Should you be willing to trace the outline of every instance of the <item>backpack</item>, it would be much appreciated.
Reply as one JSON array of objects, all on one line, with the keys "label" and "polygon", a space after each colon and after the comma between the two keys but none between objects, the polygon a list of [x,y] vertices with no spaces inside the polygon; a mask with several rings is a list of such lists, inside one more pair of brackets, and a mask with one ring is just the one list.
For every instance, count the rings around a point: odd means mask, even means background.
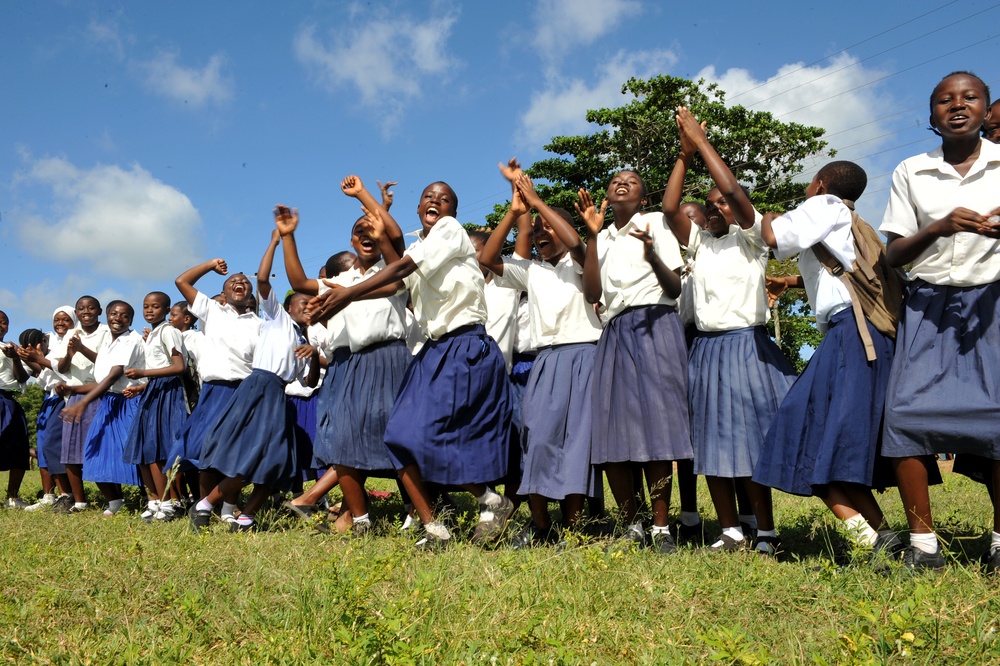
[{"label": "backpack", "polygon": [[852,215],[851,229],[856,257],[851,271],[847,271],[821,242],[811,247],[821,264],[834,276],[839,278],[846,287],[850,295],[855,319],[869,362],[877,358],[872,339],[865,323],[866,318],[878,331],[895,340],[898,317],[903,298],[903,284],[907,281],[902,272],[887,263],[885,246],[875,230],[854,211],[854,201],[844,200]]}]

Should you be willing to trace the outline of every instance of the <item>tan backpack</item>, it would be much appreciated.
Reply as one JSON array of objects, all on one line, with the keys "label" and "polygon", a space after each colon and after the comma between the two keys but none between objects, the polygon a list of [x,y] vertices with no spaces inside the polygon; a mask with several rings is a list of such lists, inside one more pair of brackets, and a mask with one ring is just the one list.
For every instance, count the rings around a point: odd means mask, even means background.
[{"label": "tan backpack", "polygon": [[865,348],[868,361],[874,361],[877,356],[873,341],[865,323],[866,318],[877,330],[895,340],[898,316],[902,302],[905,277],[899,270],[890,266],[886,259],[886,248],[876,231],[854,211],[854,201],[843,200],[851,211],[852,219],[851,227],[856,257],[851,271],[847,271],[821,242],[811,247],[821,264],[834,276],[841,280],[849,292],[857,327]]}]

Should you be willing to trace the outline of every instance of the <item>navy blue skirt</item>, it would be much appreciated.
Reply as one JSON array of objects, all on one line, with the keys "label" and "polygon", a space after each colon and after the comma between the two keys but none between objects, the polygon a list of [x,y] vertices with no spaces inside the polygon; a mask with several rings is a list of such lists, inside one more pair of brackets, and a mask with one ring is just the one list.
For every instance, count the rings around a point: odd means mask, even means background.
[{"label": "navy blue skirt", "polygon": [[[70,421],[64,421],[61,442],[60,462],[65,465],[72,464],[83,465],[84,448],[91,424],[96,414],[100,401],[93,401],[87,405],[78,422]],[[67,407],[72,405],[82,400],[84,396],[80,394],[70,396],[66,404]]]},{"label": "navy blue skirt", "polygon": [[593,403],[592,462],[596,465],[619,462],[646,462],[693,458],[688,405],[687,356],[683,327],[675,308],[663,304],[628,309],[609,321],[600,338],[595,352]]},{"label": "navy blue skirt", "polygon": [[1000,459],[1000,287],[1000,281],[981,286],[964,288],[933,285],[918,279],[909,284],[897,335],[897,352],[889,382],[884,433],[884,456],[905,457],[939,453],[971,453],[992,460]]},{"label": "navy blue skirt", "polygon": [[180,376],[152,378],[138,400],[138,410],[129,433],[124,455],[125,461],[134,464],[150,464],[167,460],[168,450],[177,438],[188,416],[183,382]]},{"label": "navy blue skirt", "polygon": [[335,403],[340,400],[346,375],[347,362],[350,356],[350,350],[344,346],[335,350],[333,356],[328,365],[323,382],[317,392],[317,431],[313,444],[314,466],[318,468],[326,468],[332,466],[335,456],[333,445],[338,424],[334,422],[333,414]]},{"label": "navy blue skirt", "polygon": [[301,470],[315,469],[313,462],[314,458],[313,443],[316,433],[316,409],[317,395],[314,391],[309,397],[286,395],[288,406],[293,414],[295,425],[295,439],[297,467]]},{"label": "navy blue skirt", "polygon": [[12,393],[5,391],[0,391],[0,471],[19,470],[27,470],[30,466],[30,450],[25,412]]},{"label": "navy blue skirt", "polygon": [[172,467],[179,458],[181,461],[181,468],[188,470],[199,467],[204,440],[209,430],[216,423],[235,392],[241,381],[205,381],[202,387],[197,405],[184,422],[176,438],[168,451],[166,462],[167,467]]},{"label": "navy blue skirt", "polygon": [[532,368],[526,388],[523,409],[524,427],[522,433],[523,475],[518,494],[522,495],[533,494],[555,500],[565,499],[569,495],[593,495],[595,484],[595,471],[591,464],[592,382],[595,343],[565,345],[541,350]]},{"label": "navy blue skirt", "polygon": [[482,324],[461,328],[436,340],[428,340],[410,364],[388,422],[385,438],[394,467],[398,470],[415,463],[425,481],[450,485],[494,482],[506,475],[511,411],[510,390],[503,357],[495,342],[486,333]]},{"label": "navy blue skirt", "polygon": [[405,342],[401,339],[385,343],[372,345],[349,356],[344,370],[340,395],[334,398],[331,419],[338,427],[334,428],[331,446],[333,458],[331,462],[364,471],[385,473],[395,469],[385,442],[387,424],[412,357]]},{"label": "navy blue skirt", "polygon": [[761,325],[722,332],[699,332],[692,344],[688,357],[689,401],[691,420],[691,434],[694,453],[694,470],[696,474],[728,478],[752,477],[763,440],[773,416],[796,377],[793,367]]},{"label": "navy blue skirt", "polygon": [[201,454],[200,465],[203,470],[215,470],[230,478],[240,477],[250,483],[281,489],[289,485],[297,472],[294,437],[295,421],[284,394],[285,382],[275,374],[261,369],[255,369],[240,385],[220,412],[218,419],[206,435]]},{"label": "navy blue skirt", "polygon": [[[43,468],[54,474],[65,474],[65,468],[60,462],[62,423],[59,416],[65,404],[65,400],[60,396],[53,394],[46,394],[36,417],[36,448],[38,467]],[[56,444],[55,451],[47,444],[47,439],[54,439]],[[57,437],[53,438],[49,435],[53,432],[57,432]],[[55,470],[51,469],[54,464]]]},{"label": "navy blue skirt", "polygon": [[137,413],[138,401],[126,398],[122,395],[108,392],[101,397],[96,413],[89,427],[83,453],[83,480],[99,483],[110,483],[139,486],[139,476],[136,466],[125,462],[123,456],[129,430]]},{"label": "navy blue skirt", "polygon": [[886,466],[878,467],[888,472],[888,478],[874,478],[878,456],[880,433],[886,390],[893,354],[893,341],[868,324],[877,355],[876,361],[868,363],[852,310],[848,308],[831,317],[828,331],[803,372],[790,389],[775,415],[765,438],[753,476],[754,481],[789,493],[806,496],[825,496],[827,485],[834,482],[852,483],[870,487],[883,488],[894,483]]}]

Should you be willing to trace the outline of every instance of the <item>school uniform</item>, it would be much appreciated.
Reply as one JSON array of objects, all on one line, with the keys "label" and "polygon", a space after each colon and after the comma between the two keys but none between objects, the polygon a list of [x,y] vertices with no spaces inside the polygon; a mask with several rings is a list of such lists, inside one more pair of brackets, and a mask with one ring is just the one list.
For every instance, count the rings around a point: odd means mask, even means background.
[{"label": "school uniform", "polygon": [[695,474],[728,478],[751,477],[759,455],[760,447],[774,414],[795,378],[794,369],[768,334],[765,327],[769,314],[764,278],[769,250],[761,236],[760,215],[756,214],[755,224],[747,230],[731,224],[725,235],[718,238],[692,224],[687,248],[695,267],[688,279],[693,317],[697,330],[688,355],[689,402]]},{"label": "school uniform", "polygon": [[[99,401],[91,401],[84,410],[79,421],[64,421],[63,426],[60,457],[61,464],[82,464],[84,447],[91,424],[99,406]],[[78,352],[73,356],[68,369],[69,386],[80,386],[95,383],[94,374],[94,362],[90,361],[82,353]],[[77,333],[83,346],[95,352],[99,351],[110,336],[110,331],[106,324],[99,324],[91,334],[81,330],[72,332]],[[69,397],[65,406],[71,406],[82,400],[84,396],[80,393]]]},{"label": "school uniform", "polygon": [[880,462],[880,476],[875,477],[880,427],[893,351],[893,341],[866,321],[878,359],[868,362],[854,317],[851,299],[844,284],[822,266],[811,247],[821,242],[844,267],[851,267],[855,259],[850,211],[837,196],[823,195],[809,198],[802,205],[771,223],[778,244],[774,254],[781,260],[799,254],[798,263],[810,304],[825,336],[803,372],[788,391],[769,427],[753,475],[754,481],[792,494],[825,496],[829,483],[840,482],[882,488],[892,483],[891,472]]},{"label": "school uniform", "polygon": [[[30,458],[26,416],[24,411],[15,396],[24,388],[15,378],[13,370],[13,360],[0,352],[0,471],[21,470],[29,469]],[[8,346],[0,342],[0,348]]]},{"label": "school uniform", "polygon": [[403,280],[410,291],[415,316],[429,338],[409,365],[386,427],[385,440],[396,470],[416,463],[425,482],[453,485],[492,482],[506,475],[511,406],[509,386],[501,351],[485,331],[486,314],[483,276],[466,231],[453,216],[440,218],[429,232],[424,233],[405,251],[417,269]]},{"label": "school uniform", "polygon": [[342,399],[343,388],[346,375],[347,362],[350,356],[350,347],[340,312],[329,319],[324,326],[310,326],[308,333],[311,341],[320,349],[327,361],[326,371],[317,392],[317,430],[313,445],[314,465],[318,468],[327,468],[333,466],[336,455],[334,447],[339,423],[335,421],[334,414],[335,405]]},{"label": "school uniform", "polygon": [[[123,374],[100,398],[97,410],[89,427],[83,453],[83,480],[99,483],[111,483],[136,486],[140,483],[137,468],[123,459],[130,429],[138,409],[138,400],[125,398],[121,393],[127,388],[141,385],[146,381],[130,379]],[[142,336],[132,329],[113,339],[109,333],[94,362],[94,379],[98,384],[109,375],[112,368],[117,367],[143,369],[145,364]]]},{"label": "school uniform", "polygon": [[[293,380],[286,385],[285,392],[288,408],[292,410],[295,424],[295,452],[298,469],[304,474],[317,469],[314,456],[314,442],[317,430],[317,388],[323,383],[324,371],[321,366],[317,387],[308,386],[309,364],[300,364],[297,373]],[[306,329],[306,342],[318,349],[321,355],[323,352],[313,333],[314,324]]]},{"label": "school uniform", "polygon": [[[186,399],[182,375],[150,378],[144,391],[139,395],[137,415],[132,424],[124,454],[126,462],[137,465],[156,463],[167,459],[168,451],[177,437],[187,417]],[[164,320],[151,331],[142,345],[145,368],[150,369],[161,369],[171,366],[172,355],[175,350],[183,356],[184,347],[182,333]]]},{"label": "school uniform", "polygon": [[305,334],[283,308],[271,289],[268,296],[259,301],[262,316],[259,339],[253,352],[251,373],[236,389],[220,411],[218,418],[206,433],[200,463],[201,470],[214,470],[229,478],[241,477],[249,483],[277,488],[288,486],[298,470],[295,452],[295,420],[285,398],[284,386],[298,375],[301,361],[295,358],[294,348],[306,342]]},{"label": "school uniform", "polygon": [[199,360],[203,354],[203,348],[205,337],[201,330],[190,329],[181,332],[185,362],[185,371],[183,379],[189,415],[198,402],[200,396],[202,381],[199,369]]},{"label": "school uniform", "polygon": [[648,223],[655,251],[668,269],[677,270],[682,264],[678,243],[666,226],[661,213],[637,213],[620,230],[613,224],[597,235],[598,257],[607,322],[595,352],[593,405],[592,462],[598,466],[606,463],[663,461],[692,458],[687,393],[686,349],[682,322],[677,312],[676,301],[664,292],[644,255],[644,242],[628,234],[633,230],[645,232]]},{"label": "school uniform", "polygon": [[49,354],[45,357],[51,363],[52,368],[42,367],[37,379],[39,385],[46,393],[36,419],[36,449],[39,468],[47,469],[52,474],[66,474],[65,465],[60,461],[63,425],[60,418],[60,414],[66,403],[65,399],[54,391],[54,386],[68,381],[68,377],[61,374],[55,369],[59,359],[65,356],[67,340],[73,335],[71,330],[60,339],[55,333],[49,333]]},{"label": "school uniform", "polygon": [[513,258],[503,258],[504,272],[494,278],[496,285],[527,292],[531,344],[538,352],[526,384],[522,409],[522,427],[523,474],[518,493],[522,495],[533,494],[556,500],[564,499],[570,495],[594,495],[595,475],[591,462],[592,375],[596,343],[603,330],[592,306],[585,301],[582,288],[582,269],[567,252],[556,264]]},{"label": "school uniform", "polygon": [[[884,455],[902,457],[938,453],[976,454],[990,460],[1000,460],[1000,431],[996,419],[1000,405],[1000,241],[973,233],[959,232],[950,237],[938,238],[913,262],[896,340],[897,350],[889,382],[884,431]],[[996,195],[1000,186],[1000,146],[981,139],[979,156],[963,178],[944,159],[941,147],[903,161],[893,172],[891,193],[880,231],[909,237],[961,206],[986,215],[1000,203]]]},{"label": "school uniform", "polygon": [[240,314],[230,305],[221,305],[199,291],[188,309],[202,322],[204,333],[198,360],[202,385],[198,403],[185,422],[168,453],[167,465],[172,466],[179,457],[185,468],[197,467],[206,434],[218,419],[239,385],[251,373],[251,366],[261,329],[261,320],[256,314],[249,312]]}]

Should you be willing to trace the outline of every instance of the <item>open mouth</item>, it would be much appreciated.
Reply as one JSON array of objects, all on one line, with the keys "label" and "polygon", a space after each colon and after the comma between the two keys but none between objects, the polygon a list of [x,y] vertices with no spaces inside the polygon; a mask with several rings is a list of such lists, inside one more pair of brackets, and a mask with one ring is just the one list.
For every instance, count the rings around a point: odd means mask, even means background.
[{"label": "open mouth", "polygon": [[362,238],[359,243],[360,247],[368,252],[372,252],[377,248],[376,243],[369,238]]},{"label": "open mouth", "polygon": [[440,212],[438,208],[433,206],[429,206],[424,213],[424,220],[431,223],[436,222],[440,217]]}]

